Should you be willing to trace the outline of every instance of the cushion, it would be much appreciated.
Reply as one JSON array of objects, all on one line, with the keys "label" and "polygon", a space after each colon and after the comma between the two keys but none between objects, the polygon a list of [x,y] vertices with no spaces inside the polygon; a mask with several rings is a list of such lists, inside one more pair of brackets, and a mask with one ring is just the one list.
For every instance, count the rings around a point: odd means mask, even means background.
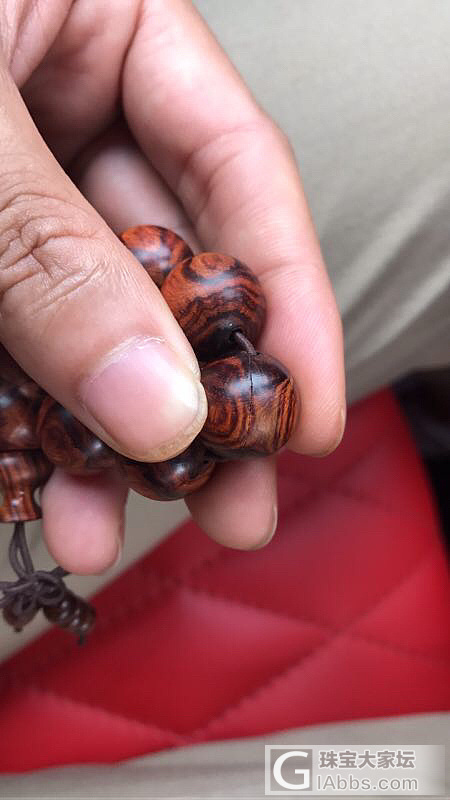
[{"label": "cushion", "polygon": [[284,453],[279,460],[280,517],[277,535],[265,549],[249,552],[226,549],[208,539],[192,521],[182,526],[94,598],[99,617],[97,628],[82,648],[66,631],[51,630],[0,665],[0,709],[0,771],[24,771],[52,765],[116,761],[159,750],[213,740],[249,736],[327,722],[449,709],[450,681],[448,582],[443,544],[430,491],[405,420],[391,393],[386,390],[351,408],[344,440],[335,453],[321,460]]}]

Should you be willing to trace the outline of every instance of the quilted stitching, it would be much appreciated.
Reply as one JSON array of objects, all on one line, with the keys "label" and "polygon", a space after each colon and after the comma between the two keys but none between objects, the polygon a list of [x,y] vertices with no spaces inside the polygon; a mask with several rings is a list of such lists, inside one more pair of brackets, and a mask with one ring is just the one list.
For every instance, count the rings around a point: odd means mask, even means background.
[{"label": "quilted stitching", "polygon": [[[448,707],[449,661],[447,656],[444,558],[429,494],[406,427],[388,392],[380,394],[351,411],[348,431],[339,452],[324,461],[301,458],[288,453],[281,458],[279,475],[281,508],[279,534],[266,549],[249,554],[226,550],[202,536],[192,523],[183,527],[97,597],[101,623],[88,648],[80,651],[58,631],[46,635],[0,667],[0,678],[8,711],[0,711],[0,731],[14,729],[34,747],[26,726],[27,700],[31,714],[39,697],[41,719],[62,721],[60,714],[80,712],[63,742],[49,739],[44,753],[19,761],[9,743],[0,758],[2,769],[25,769],[53,763],[108,760],[206,739],[247,735],[320,721]],[[82,747],[83,730],[98,723],[104,735],[103,713],[111,716],[111,742]],[[124,744],[120,725],[131,726]],[[426,607],[434,615],[427,625]]]}]

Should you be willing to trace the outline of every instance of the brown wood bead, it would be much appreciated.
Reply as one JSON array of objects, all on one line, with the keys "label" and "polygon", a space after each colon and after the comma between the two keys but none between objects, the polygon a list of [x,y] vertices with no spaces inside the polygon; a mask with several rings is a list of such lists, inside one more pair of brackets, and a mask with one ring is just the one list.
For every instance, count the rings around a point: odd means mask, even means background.
[{"label": "brown wood bead", "polygon": [[156,284],[160,289],[169,272],[179,263],[192,257],[193,253],[183,239],[173,232],[165,228],[152,225],[140,225],[126,230],[120,236],[122,241],[142,265]]},{"label": "brown wood bead", "polygon": [[52,471],[52,466],[40,450],[32,451],[15,451],[0,453],[0,493],[1,497],[0,514],[0,522],[13,522],[39,519],[41,515],[41,510],[34,498],[34,491],[45,483]]},{"label": "brown wood bead", "polygon": [[205,484],[213,471],[215,464],[213,457],[197,439],[186,450],[169,460],[157,463],[145,463],[123,458],[119,461],[120,468],[128,486],[139,494],[154,500],[176,500],[191,494]]},{"label": "brown wood bead", "polygon": [[37,384],[29,378],[18,386],[19,391],[22,396],[33,402],[36,415],[37,415],[41,406],[43,401],[48,397],[47,393]]},{"label": "brown wood bead", "polygon": [[23,395],[39,403],[46,396],[46,392],[25,373],[4,347],[0,344],[0,386],[4,382],[12,385],[18,387]]},{"label": "brown wood bead", "polygon": [[116,453],[57,402],[49,397],[43,405],[38,420],[38,432],[40,439],[40,445],[44,453],[52,464],[59,467],[72,474],[79,475],[91,474],[114,466],[116,462]]},{"label": "brown wood bead", "polygon": [[31,622],[38,612],[39,607],[31,603],[24,607],[20,607],[20,610],[17,609],[13,598],[11,598],[11,603],[2,608],[2,615],[5,622],[9,625],[17,632],[21,632],[25,626]]},{"label": "brown wood bead", "polygon": [[19,385],[29,380],[29,377],[22,369],[12,357],[3,345],[0,345],[0,378],[15,385]]},{"label": "brown wood bead", "polygon": [[203,366],[201,379],[208,401],[208,416],[200,435],[201,439],[212,452],[230,459],[272,454],[285,445],[294,430],[298,418],[299,402],[292,378],[282,364],[270,357],[257,352],[253,353],[243,351],[234,353]]},{"label": "brown wood bead", "polygon": [[266,304],[264,296],[258,279],[243,263],[232,257],[216,253],[201,253],[174,268],[164,283],[161,292],[200,360],[208,360],[231,349],[231,340],[234,332],[240,331],[255,345],[265,321]]},{"label": "brown wood bead", "polygon": [[5,381],[0,381],[0,451],[11,450],[30,450],[39,448],[39,441],[36,430],[37,415],[39,407],[45,394],[33,381],[29,380],[19,386],[15,386]]}]

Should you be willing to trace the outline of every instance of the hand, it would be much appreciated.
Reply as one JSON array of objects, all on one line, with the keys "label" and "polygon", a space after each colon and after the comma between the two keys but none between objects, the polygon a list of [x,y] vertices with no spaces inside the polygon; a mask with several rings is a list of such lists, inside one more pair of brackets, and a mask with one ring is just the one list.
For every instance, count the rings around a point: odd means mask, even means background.
[{"label": "hand", "polygon": [[[193,352],[154,285],[113,233],[135,224],[150,223],[173,228],[196,248],[227,252],[246,262],[261,278],[268,303],[268,317],[261,349],[283,361],[295,377],[302,399],[301,420],[290,446],[299,452],[321,455],[337,446],[344,430],[345,406],[341,324],[290,147],[285,137],[258,106],[196,11],[185,0],[6,0],[0,12],[0,28],[3,54],[0,78],[1,115],[0,174],[0,340],[28,374],[114,448],[141,460],[169,457],[185,448],[203,426],[206,405]],[[110,475],[84,481],[55,471],[43,493],[44,534],[51,553],[68,570],[80,573],[100,572],[115,561],[122,536],[125,492]],[[218,541],[241,549],[260,545],[271,536],[276,520],[275,466],[272,459],[221,465],[212,481],[189,500],[189,507],[199,524]]]}]

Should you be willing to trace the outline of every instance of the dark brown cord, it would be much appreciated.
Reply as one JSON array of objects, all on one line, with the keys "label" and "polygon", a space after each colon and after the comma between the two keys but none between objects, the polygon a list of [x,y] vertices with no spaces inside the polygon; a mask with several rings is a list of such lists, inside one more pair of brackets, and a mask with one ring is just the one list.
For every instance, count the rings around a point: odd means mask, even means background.
[{"label": "dark brown cord", "polygon": [[[70,596],[72,604],[76,613],[76,605],[92,609],[86,602],[68,590],[63,580],[69,573],[61,567],[57,567],[50,571],[35,570],[34,565],[27,544],[23,522],[17,522],[9,546],[8,554],[11,566],[17,576],[17,581],[0,581],[0,606],[3,610],[3,615],[7,622],[17,631],[21,631],[25,625],[31,621],[39,610],[58,606],[62,609],[65,600]],[[70,629],[79,634],[81,644],[86,634],[86,630],[81,631],[76,625]],[[62,627],[67,627],[65,623]]]},{"label": "dark brown cord", "polygon": [[245,335],[240,331],[235,331],[232,335],[232,340],[238,344],[240,348],[244,350],[250,354],[255,354],[256,352],[255,348]]}]

